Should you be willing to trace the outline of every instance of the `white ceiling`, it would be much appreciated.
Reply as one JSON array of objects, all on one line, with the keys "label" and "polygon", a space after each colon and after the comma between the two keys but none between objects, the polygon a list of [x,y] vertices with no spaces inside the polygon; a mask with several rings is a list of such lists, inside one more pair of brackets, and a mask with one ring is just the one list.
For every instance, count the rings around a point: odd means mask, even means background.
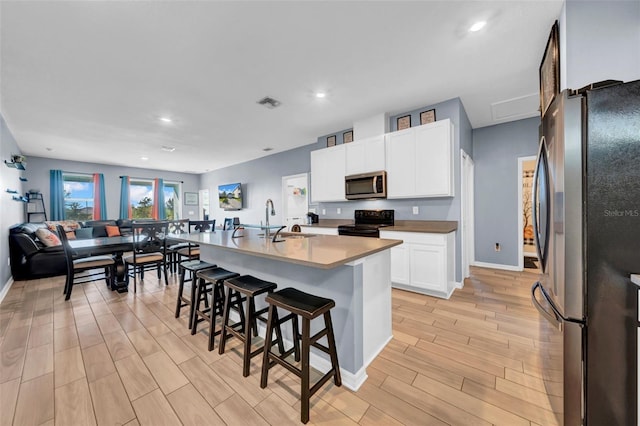
[{"label": "white ceiling", "polygon": [[[537,114],[538,68],[552,23],[559,15],[563,1],[393,1],[375,2],[313,1],[259,2],[173,1],[0,2],[0,54],[1,112],[24,155],[199,173],[316,142],[317,137],[351,127],[354,121],[383,112],[396,114],[459,96],[474,128]],[[255,101],[270,95],[283,103],[276,110],[259,106]],[[466,31],[477,20],[487,20],[486,28],[476,33]],[[515,117],[510,117],[508,104],[491,105],[514,99]],[[313,97],[317,89],[329,93],[325,100]],[[160,116],[171,116],[173,124],[161,123]],[[163,145],[177,148],[171,153],[160,150]]]}]

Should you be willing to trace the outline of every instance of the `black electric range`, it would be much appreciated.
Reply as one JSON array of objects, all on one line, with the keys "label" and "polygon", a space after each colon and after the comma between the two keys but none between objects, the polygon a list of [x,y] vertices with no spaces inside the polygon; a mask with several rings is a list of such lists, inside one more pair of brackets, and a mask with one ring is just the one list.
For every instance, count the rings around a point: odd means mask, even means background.
[{"label": "black electric range", "polygon": [[338,234],[342,235],[379,238],[379,229],[383,227],[394,225],[394,210],[355,210],[354,218],[355,220],[355,225],[340,225],[338,228]]}]

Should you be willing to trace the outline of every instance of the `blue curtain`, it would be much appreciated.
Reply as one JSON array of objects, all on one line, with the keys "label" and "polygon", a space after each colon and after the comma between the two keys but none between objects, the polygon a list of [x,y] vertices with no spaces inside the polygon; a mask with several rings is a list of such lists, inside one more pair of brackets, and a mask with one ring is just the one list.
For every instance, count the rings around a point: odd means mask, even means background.
[{"label": "blue curtain", "polygon": [[164,183],[162,178],[156,178],[154,184],[154,206],[152,215],[154,219],[161,220],[166,219],[165,203],[164,190]]},{"label": "blue curtain", "polygon": [[50,220],[65,220],[65,210],[64,187],[63,175],[62,170],[50,170],[50,199],[51,211]]},{"label": "blue curtain", "polygon": [[121,185],[120,208],[120,219],[127,219],[131,218],[130,190],[130,178],[127,176],[121,176]]},{"label": "blue curtain", "polygon": [[104,177],[102,173],[97,173],[93,175],[94,189],[94,201],[93,220],[107,220],[106,205],[105,188],[104,181]]}]

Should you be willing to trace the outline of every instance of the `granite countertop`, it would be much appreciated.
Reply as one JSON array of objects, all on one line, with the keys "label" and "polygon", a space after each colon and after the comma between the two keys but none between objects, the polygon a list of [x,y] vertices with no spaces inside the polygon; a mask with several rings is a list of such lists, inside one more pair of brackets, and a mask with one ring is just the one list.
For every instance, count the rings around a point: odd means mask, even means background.
[{"label": "granite countertop", "polygon": [[[394,226],[381,228],[382,231],[409,232],[436,233],[449,233],[457,230],[458,226],[458,221],[432,221],[410,220],[396,220]],[[320,228],[336,228],[341,225],[350,225],[354,223],[354,220],[331,219],[321,219],[319,223],[308,225],[300,225],[311,228],[317,227]]]},{"label": "granite countertop", "polygon": [[259,237],[260,230],[244,229],[242,232],[244,236],[240,238],[231,238],[233,231],[217,231],[209,233],[175,234],[170,237],[180,240],[192,242],[205,246],[212,246],[223,249],[260,257],[324,269],[330,269],[390,248],[402,244],[402,240],[367,238],[356,238],[345,236],[317,235],[309,234],[285,234],[283,242],[272,243],[271,238],[267,239]]},{"label": "granite countertop", "polygon": [[630,278],[632,282],[633,283],[640,287],[640,274],[631,274]]}]

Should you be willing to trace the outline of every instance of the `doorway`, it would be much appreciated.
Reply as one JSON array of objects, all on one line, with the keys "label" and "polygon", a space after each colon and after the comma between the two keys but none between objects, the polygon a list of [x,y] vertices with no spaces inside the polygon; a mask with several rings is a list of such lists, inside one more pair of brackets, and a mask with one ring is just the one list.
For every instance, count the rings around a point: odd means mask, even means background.
[{"label": "doorway", "polygon": [[475,261],[474,238],[474,163],[472,158],[463,150],[461,150],[461,244],[463,283],[465,278],[470,276],[470,266]]},{"label": "doorway", "polygon": [[525,269],[533,271],[539,269],[539,262],[535,246],[532,218],[532,191],[533,179],[536,162],[536,156],[518,157],[518,225],[519,223],[518,242],[519,252],[518,257],[519,261],[518,265],[521,270]]},{"label": "doorway", "polygon": [[308,173],[294,175],[282,177],[282,197],[284,217],[284,223],[289,231],[294,224],[302,225],[307,223],[307,214],[309,206]]}]

